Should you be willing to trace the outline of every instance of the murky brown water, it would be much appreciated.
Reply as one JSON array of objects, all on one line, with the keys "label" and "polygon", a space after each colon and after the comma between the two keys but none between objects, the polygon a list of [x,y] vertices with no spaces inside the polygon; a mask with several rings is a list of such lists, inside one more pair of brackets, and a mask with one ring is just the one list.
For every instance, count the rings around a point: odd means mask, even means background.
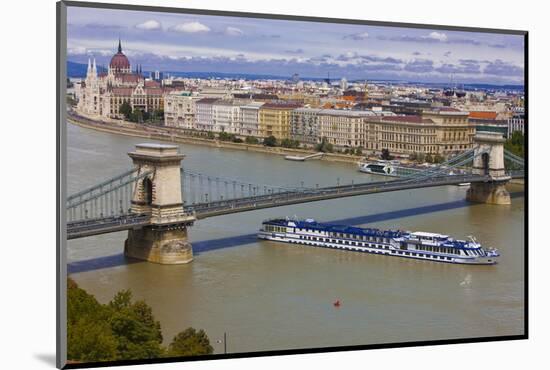
[{"label": "murky brown water", "polygon": [[[136,297],[148,301],[160,321],[167,340],[188,326],[205,329],[218,353],[223,352],[223,344],[215,343],[227,331],[228,352],[239,352],[440,339],[523,334],[524,199],[521,193],[514,197],[512,206],[469,205],[463,201],[467,187],[450,186],[356,197],[262,210],[201,220],[189,231],[195,250],[195,260],[189,265],[165,266],[142,262],[129,263],[122,255],[125,232],[74,240],[68,243],[69,268],[73,279],[105,303],[120,289],[131,289]],[[483,244],[498,248],[502,256],[497,266],[463,266],[257,241],[253,236],[264,218],[293,215],[379,227],[440,232],[462,238],[474,234]],[[315,161],[303,163],[285,161],[283,157],[181,144],[180,150],[187,155],[183,165],[198,172],[276,185],[323,185],[369,180],[369,176],[357,172],[354,166]],[[95,132],[68,125],[68,188],[71,193],[130,168],[131,163],[126,153],[145,140]],[[331,302],[339,298],[343,305],[336,309]],[[512,192],[523,192],[523,187],[511,187]]]}]

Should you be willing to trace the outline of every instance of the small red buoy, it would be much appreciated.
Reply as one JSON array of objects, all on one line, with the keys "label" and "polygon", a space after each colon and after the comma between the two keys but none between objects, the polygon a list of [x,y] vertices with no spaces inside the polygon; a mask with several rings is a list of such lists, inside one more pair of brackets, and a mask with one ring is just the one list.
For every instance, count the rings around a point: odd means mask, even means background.
[{"label": "small red buoy", "polygon": [[340,304],[340,300],[337,300],[332,304],[336,307],[340,307],[341,303]]}]

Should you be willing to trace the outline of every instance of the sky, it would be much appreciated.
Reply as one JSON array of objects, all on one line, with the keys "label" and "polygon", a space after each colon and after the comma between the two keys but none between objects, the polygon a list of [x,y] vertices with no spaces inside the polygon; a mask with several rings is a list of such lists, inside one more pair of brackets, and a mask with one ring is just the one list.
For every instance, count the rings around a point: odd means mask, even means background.
[{"label": "sky", "polygon": [[107,66],[121,39],[123,51],[128,57],[133,67],[140,63],[145,71],[159,70],[166,72],[220,72],[291,76],[296,72],[302,77],[323,77],[355,79],[416,81],[416,82],[514,84],[523,84],[524,68],[524,49],[523,36],[487,33],[311,22],[200,15],[69,7],[67,16],[68,28],[67,57],[69,61],[87,63],[89,57],[96,58],[98,64]]}]

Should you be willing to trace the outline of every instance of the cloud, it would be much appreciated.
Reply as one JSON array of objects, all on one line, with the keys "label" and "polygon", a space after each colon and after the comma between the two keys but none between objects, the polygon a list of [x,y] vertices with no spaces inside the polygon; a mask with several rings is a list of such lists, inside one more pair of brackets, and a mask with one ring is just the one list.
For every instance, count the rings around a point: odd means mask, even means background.
[{"label": "cloud", "polygon": [[485,74],[502,76],[507,77],[512,77],[517,76],[515,77],[523,76],[525,70],[521,67],[498,59],[497,60],[486,65],[485,69],[483,71]]},{"label": "cloud", "polygon": [[448,51],[443,54],[445,57],[449,57],[452,53],[451,51]]},{"label": "cloud", "polygon": [[457,64],[450,64],[446,63],[436,68],[435,71],[438,72],[447,74],[451,73],[468,74],[477,74],[481,73],[481,69],[480,65],[476,63],[461,64],[455,65]]},{"label": "cloud", "polygon": [[209,32],[210,28],[207,26],[199,22],[195,21],[191,22],[189,22],[178,24],[170,28],[172,30],[177,32],[188,33],[194,33]]},{"label": "cloud", "polygon": [[483,44],[479,41],[472,39],[458,38],[448,39],[448,43],[455,44],[463,44],[476,45],[480,45]]},{"label": "cloud", "polygon": [[162,28],[161,24],[159,21],[155,20],[148,20],[144,22],[136,25],[135,24],[135,28],[143,30],[157,30]]},{"label": "cloud", "polygon": [[442,33],[434,31],[435,32],[431,32],[427,37],[427,38],[437,40],[443,42],[447,41],[447,35],[444,33]]},{"label": "cloud", "polygon": [[412,53],[412,55],[417,56],[422,55],[422,53],[417,51],[416,51]]},{"label": "cloud", "polygon": [[343,39],[350,39],[358,41],[362,40],[366,40],[369,36],[370,35],[366,32],[361,32],[363,33],[356,33],[344,36]]},{"label": "cloud", "polygon": [[364,55],[360,56],[363,60],[371,62],[381,62],[391,64],[400,64],[404,62],[403,60],[391,57],[381,57],[373,55]]},{"label": "cloud", "polygon": [[231,36],[240,36],[244,34],[244,32],[238,28],[229,26],[225,29],[225,34]]},{"label": "cloud", "polygon": [[67,50],[67,54],[70,55],[83,55],[87,54],[87,50],[85,47],[79,46],[78,47],[68,48]]},{"label": "cloud", "polygon": [[417,73],[423,73],[430,72],[434,70],[433,63],[433,61],[425,59],[416,59],[412,61],[405,64],[404,69],[405,71]]},{"label": "cloud", "polygon": [[92,23],[89,23],[84,25],[85,28],[95,29],[110,30],[118,30],[123,28],[122,26],[118,25],[112,25],[100,23],[94,23],[96,22]]},{"label": "cloud", "polygon": [[284,52],[288,54],[303,54],[304,52],[304,50],[300,48],[292,50],[285,50]]}]

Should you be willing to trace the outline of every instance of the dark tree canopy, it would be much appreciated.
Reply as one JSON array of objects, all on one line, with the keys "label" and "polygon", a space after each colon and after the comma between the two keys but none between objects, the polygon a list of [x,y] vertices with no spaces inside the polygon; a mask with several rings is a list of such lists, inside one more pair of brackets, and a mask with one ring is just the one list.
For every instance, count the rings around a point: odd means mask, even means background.
[{"label": "dark tree canopy", "polygon": [[131,291],[125,290],[118,292],[108,304],[101,304],[94,297],[79,287],[72,279],[68,279],[67,318],[68,325],[67,329],[68,359],[82,362],[137,359],[151,359],[169,355],[173,356],[198,355],[212,353],[213,350],[204,331],[190,328],[179,334],[177,343],[172,346],[175,354],[169,354],[168,349],[162,346],[163,339],[160,322],[155,320],[152,309],[144,300],[133,301]]},{"label": "dark tree canopy", "polygon": [[277,145],[277,141],[275,137],[272,134],[271,136],[264,138],[263,143],[266,146],[273,147]]},{"label": "dark tree canopy", "polygon": [[197,331],[193,328],[189,328],[177,334],[173,339],[168,348],[168,356],[178,356],[201,355],[209,354],[213,353],[213,348],[210,344],[210,342],[204,330]]}]

